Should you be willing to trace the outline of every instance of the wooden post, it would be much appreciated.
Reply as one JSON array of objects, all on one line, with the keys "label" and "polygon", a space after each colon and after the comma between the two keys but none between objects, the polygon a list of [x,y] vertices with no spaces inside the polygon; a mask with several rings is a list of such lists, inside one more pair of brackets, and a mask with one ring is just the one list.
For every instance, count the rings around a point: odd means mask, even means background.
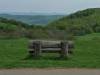
[{"label": "wooden post", "polygon": [[29,41],[28,49],[29,47],[28,51],[30,55],[30,56],[34,56],[34,45],[32,41]]},{"label": "wooden post", "polygon": [[61,42],[61,58],[69,57],[68,56],[68,42]]},{"label": "wooden post", "polygon": [[36,41],[35,43],[34,41],[34,55],[35,57],[39,57],[41,54],[41,42],[40,41]]},{"label": "wooden post", "polygon": [[74,42],[72,41],[68,41],[69,49],[68,53],[71,54],[73,54]]}]

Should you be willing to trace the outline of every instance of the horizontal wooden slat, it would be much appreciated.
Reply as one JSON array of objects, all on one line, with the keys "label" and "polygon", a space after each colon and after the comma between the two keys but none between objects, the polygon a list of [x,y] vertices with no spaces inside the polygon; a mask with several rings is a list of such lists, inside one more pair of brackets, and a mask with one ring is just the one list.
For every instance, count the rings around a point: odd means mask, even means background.
[{"label": "horizontal wooden slat", "polygon": [[52,51],[44,50],[41,52],[46,53],[59,53],[61,51],[54,51],[56,50]]},{"label": "horizontal wooden slat", "polygon": [[40,50],[44,51],[43,50],[51,51],[55,51],[56,50],[57,51],[58,49],[58,51],[62,49],[60,48],[47,48],[43,49]]},{"label": "horizontal wooden slat", "polygon": [[[50,52],[54,53],[53,52],[55,53],[56,52],[60,52],[62,50],[59,48],[44,48],[46,49],[41,49],[42,52],[47,52],[45,53]],[[34,53],[34,50],[31,49],[30,48],[29,53],[30,51]]]},{"label": "horizontal wooden slat", "polygon": [[43,49],[44,48],[59,48],[62,47],[58,44],[53,44],[49,45],[47,44],[45,45],[41,45]]}]

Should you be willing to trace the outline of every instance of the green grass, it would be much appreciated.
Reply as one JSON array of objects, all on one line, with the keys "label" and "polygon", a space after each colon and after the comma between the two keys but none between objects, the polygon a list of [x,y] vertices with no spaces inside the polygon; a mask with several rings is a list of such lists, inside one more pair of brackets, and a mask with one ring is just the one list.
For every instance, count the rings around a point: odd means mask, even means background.
[{"label": "green grass", "polygon": [[60,60],[62,59],[57,59],[55,58],[59,55],[57,54],[45,54],[41,57],[38,59],[36,59],[28,58],[28,54],[27,50],[28,40],[26,39],[16,39],[2,40],[1,38],[0,43],[0,68],[49,68],[47,67],[52,68],[100,68],[100,35],[99,33],[97,34],[92,34],[80,37],[77,37],[76,41],[75,39],[75,47],[73,56],[69,57],[71,58],[69,59]]}]

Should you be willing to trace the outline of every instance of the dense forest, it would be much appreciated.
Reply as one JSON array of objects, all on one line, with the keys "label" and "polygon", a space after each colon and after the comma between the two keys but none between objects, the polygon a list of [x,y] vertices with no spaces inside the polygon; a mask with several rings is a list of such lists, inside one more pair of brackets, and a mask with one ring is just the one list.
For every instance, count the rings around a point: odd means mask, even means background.
[{"label": "dense forest", "polygon": [[73,36],[79,36],[88,34],[93,33],[99,33],[100,31],[100,8],[90,8],[92,9],[88,9],[80,11],[74,13],[59,19],[60,20],[57,20],[53,22],[52,22],[45,26],[41,25],[29,25],[20,21],[12,20],[14,19],[9,19],[1,17],[0,20],[0,38],[21,38],[19,37],[34,39],[63,39],[61,40],[68,39],[73,39]]}]

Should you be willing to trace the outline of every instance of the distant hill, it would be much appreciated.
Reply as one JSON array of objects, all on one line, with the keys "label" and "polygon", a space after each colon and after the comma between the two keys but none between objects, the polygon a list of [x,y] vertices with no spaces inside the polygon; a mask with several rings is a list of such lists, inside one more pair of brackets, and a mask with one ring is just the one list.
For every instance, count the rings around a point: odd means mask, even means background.
[{"label": "distant hill", "polygon": [[16,38],[20,38],[25,37],[23,38],[37,39],[64,39],[68,37],[65,35],[65,31],[55,30],[50,29],[50,31],[47,27],[46,29],[46,26],[40,25],[30,25],[19,21],[13,20],[9,20],[5,18],[0,17],[0,39],[9,39]]},{"label": "distant hill", "polygon": [[89,8],[91,9],[82,10],[69,15],[62,18],[53,22],[48,25],[48,28],[53,28],[62,30],[66,30],[66,32],[75,34],[76,35],[83,35],[88,33],[99,32],[100,32],[100,8]]},{"label": "distant hill", "polygon": [[28,24],[32,24],[41,25],[45,25],[53,21],[63,17],[65,15],[18,15],[4,14],[0,14],[0,18],[1,17],[9,19],[13,19],[19,21],[21,21]]},{"label": "distant hill", "polygon": [[[1,16],[0,21],[0,38],[9,38],[14,37],[14,38],[18,37],[22,37],[34,39],[58,39],[62,40],[66,39],[70,39],[70,40],[74,38],[73,36],[86,35],[86,34],[95,33],[100,33],[100,8],[90,8],[92,9],[88,9],[76,12],[67,16],[63,17],[64,16],[59,17],[59,19],[58,19],[56,14],[56,18],[54,22],[54,16],[50,15],[49,14],[49,18],[47,15],[43,16],[35,16],[34,15],[34,20],[33,19],[33,17],[30,15],[26,16],[28,15],[23,15],[19,16],[13,15],[15,16],[10,17],[12,16],[7,15],[6,13],[6,17],[9,16],[8,18],[9,18],[10,19],[5,19],[7,18],[2,18]],[[41,19],[39,23],[41,24],[39,25],[34,25],[34,24],[32,25],[26,24],[27,21],[30,21],[25,19],[29,19],[32,20],[33,23],[37,18],[39,22],[39,19]],[[45,26],[41,25],[44,24],[45,20],[44,21],[43,17],[47,20],[46,23],[48,20],[48,18],[52,20],[53,22],[52,22],[48,24]],[[12,19],[11,18],[13,17],[14,18],[19,19],[21,19],[26,22],[24,23],[23,22],[14,20],[15,19]],[[4,15],[5,15],[5,14],[1,14]],[[48,21],[50,22],[50,20]],[[39,32],[39,36],[38,34]]]}]

